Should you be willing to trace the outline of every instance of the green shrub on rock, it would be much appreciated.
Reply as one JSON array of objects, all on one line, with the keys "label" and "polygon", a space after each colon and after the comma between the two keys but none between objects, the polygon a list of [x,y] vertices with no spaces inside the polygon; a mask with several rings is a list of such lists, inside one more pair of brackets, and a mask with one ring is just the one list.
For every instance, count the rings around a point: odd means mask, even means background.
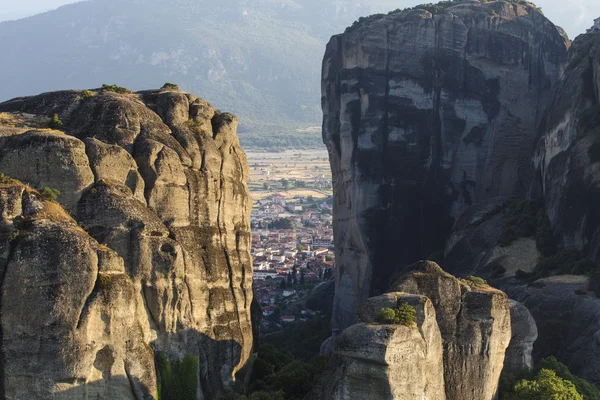
[{"label": "green shrub on rock", "polygon": [[482,288],[487,286],[487,282],[483,279],[479,277],[475,276],[468,276],[464,279],[468,282],[466,283],[473,288]]},{"label": "green shrub on rock", "polygon": [[1,172],[0,173],[0,184],[7,185],[13,184],[15,181],[15,180]]},{"label": "green shrub on rock", "polygon": [[96,96],[96,93],[92,91],[88,90],[83,90],[81,93],[83,99],[86,100],[87,100]]},{"label": "green shrub on rock", "polygon": [[49,129],[60,130],[63,128],[63,123],[58,114],[54,114],[51,118],[48,124]]},{"label": "green shrub on rock", "polygon": [[399,319],[398,319],[394,310],[390,308],[383,308],[376,316],[376,320],[378,323],[387,324],[397,324],[399,323]]},{"label": "green shrub on rock", "polygon": [[101,91],[113,92],[121,94],[128,94],[132,93],[132,91],[128,89],[115,84],[111,85],[105,84],[103,84],[101,89],[103,90]]},{"label": "green shrub on rock", "polygon": [[172,83],[168,82],[164,84],[161,89],[174,90],[180,90],[177,84]]},{"label": "green shrub on rock", "polygon": [[48,187],[44,187],[40,192],[41,197],[45,200],[53,202],[56,202],[58,198],[60,195],[60,191],[56,189],[53,189]]},{"label": "green shrub on rock", "polygon": [[410,327],[416,326],[416,311],[414,307],[403,301],[396,309],[386,308],[382,308],[376,316],[375,320],[379,323],[384,324],[399,324],[404,325]]}]

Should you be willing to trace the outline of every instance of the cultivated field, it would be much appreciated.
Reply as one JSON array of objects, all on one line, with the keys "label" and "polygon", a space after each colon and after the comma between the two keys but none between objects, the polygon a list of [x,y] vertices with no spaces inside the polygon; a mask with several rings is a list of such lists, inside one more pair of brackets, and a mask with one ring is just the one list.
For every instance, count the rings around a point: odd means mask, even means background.
[{"label": "cultivated field", "polygon": [[250,169],[250,189],[253,199],[257,200],[278,192],[287,197],[292,197],[297,195],[310,196],[317,198],[323,198],[331,195],[331,174],[327,151],[319,149],[317,150],[307,150],[287,151],[275,153],[269,152],[258,152],[250,151],[246,152]]}]

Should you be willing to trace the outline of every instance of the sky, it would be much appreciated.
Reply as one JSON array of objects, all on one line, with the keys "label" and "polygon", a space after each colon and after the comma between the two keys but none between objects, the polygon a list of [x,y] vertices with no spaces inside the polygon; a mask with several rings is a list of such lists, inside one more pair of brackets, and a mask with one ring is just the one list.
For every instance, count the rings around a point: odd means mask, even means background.
[{"label": "sky", "polygon": [[[587,28],[591,27],[594,19],[600,17],[600,0],[533,0],[540,7],[541,7],[545,15],[552,21],[566,30],[571,40],[580,33],[584,33]],[[74,0],[0,0],[0,21],[22,18],[28,16],[53,9],[63,5],[75,2]],[[420,3],[429,2],[435,2],[435,0],[398,0],[398,7],[412,6]]]}]

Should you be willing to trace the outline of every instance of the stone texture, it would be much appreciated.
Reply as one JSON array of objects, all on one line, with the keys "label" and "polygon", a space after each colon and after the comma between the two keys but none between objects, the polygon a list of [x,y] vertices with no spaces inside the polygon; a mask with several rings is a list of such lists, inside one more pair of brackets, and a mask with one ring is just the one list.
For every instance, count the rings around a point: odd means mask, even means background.
[{"label": "stone texture", "polygon": [[600,198],[600,163],[590,161],[587,151],[595,141],[597,127],[585,127],[580,123],[581,112],[592,107],[599,107],[600,85],[600,33],[591,33],[578,36],[569,52],[569,64],[567,70],[558,83],[539,129],[540,138],[533,159],[538,179],[536,189],[542,192],[546,202],[546,210],[554,231],[564,246],[586,252],[597,261],[600,261],[600,215],[598,209],[598,202]]},{"label": "stone texture", "polygon": [[[430,300],[423,296],[408,295],[404,293],[389,293],[379,297],[368,299],[361,312],[361,322],[346,329],[335,340],[333,347],[333,355],[329,362],[322,380],[306,398],[316,400],[415,400],[420,399],[445,400],[442,355],[442,339],[435,318],[435,311]],[[417,311],[417,324],[413,328],[402,325],[381,325],[374,322],[374,315],[383,307],[395,307],[401,301],[405,301],[414,306]]]},{"label": "stone texture", "polygon": [[521,285],[506,285],[506,291],[511,297],[525,305],[530,311],[538,327],[539,336],[534,345],[534,358],[538,359],[552,355],[567,365],[572,372],[595,384],[600,384],[600,300],[592,292],[588,292],[589,278],[582,276],[558,276],[542,279],[529,286]]},{"label": "stone texture", "polygon": [[538,333],[537,326],[533,317],[528,309],[522,304],[514,300],[510,300],[510,312],[512,335],[510,343],[506,351],[504,365],[504,371],[516,373],[532,369],[534,365],[532,355],[534,343],[538,337]]},{"label": "stone texture", "polygon": [[443,363],[447,398],[454,400],[482,400],[495,398],[507,348],[511,339],[511,321],[509,300],[505,293],[490,287],[475,288],[445,272],[434,262],[422,261],[407,268],[408,272],[393,283],[390,290],[427,296],[432,302],[436,310],[436,317],[444,343]]},{"label": "stone texture", "polygon": [[450,6],[437,15],[421,10],[413,10],[365,20],[331,39],[324,56],[322,82],[323,136],[330,153],[335,195],[334,222],[337,270],[333,325],[341,329],[354,323],[357,309],[363,299],[383,292],[398,269],[443,248],[453,223],[469,205],[525,190],[525,183],[530,175],[530,153],[536,138],[535,130],[552,88],[566,60],[567,42],[558,29],[533,6],[500,1],[487,3],[464,1]]},{"label": "stone texture", "polygon": [[3,128],[0,140],[0,171],[34,188],[52,187],[60,190],[59,204],[42,201],[34,190],[21,184],[0,185],[0,261],[3,281],[0,308],[3,389],[6,399],[86,398],[156,399],[157,372],[153,360],[159,351],[175,361],[189,354],[199,358],[198,399],[209,399],[234,388],[242,388],[254,344],[251,322],[252,285],[252,264],[250,256],[250,202],[247,189],[248,165],[236,135],[237,117],[216,111],[207,102],[187,94],[166,89],[129,94],[102,92],[87,100],[77,91],[54,92],[0,104],[0,112],[44,117],[58,113],[64,124],[64,132],[37,129]]},{"label": "stone texture", "polygon": [[[409,267],[410,271],[395,281],[388,293],[365,300],[358,309],[357,322],[333,339],[332,358],[320,383],[305,400],[346,399],[406,399],[491,400],[496,398],[500,375],[505,363],[505,353],[512,337],[514,352],[531,361],[532,335],[526,329],[523,313],[515,313],[518,332],[511,332],[511,308],[506,294],[488,286],[475,288],[445,272],[436,263],[423,261]],[[383,308],[396,308],[402,301],[409,304],[416,309],[416,327],[377,324],[376,315]]]}]

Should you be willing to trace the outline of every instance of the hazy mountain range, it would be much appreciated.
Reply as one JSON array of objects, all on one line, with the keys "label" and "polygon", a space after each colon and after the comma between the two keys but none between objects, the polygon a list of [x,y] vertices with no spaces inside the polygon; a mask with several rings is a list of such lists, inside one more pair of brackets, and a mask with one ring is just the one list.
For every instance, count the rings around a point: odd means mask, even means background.
[{"label": "hazy mountain range", "polygon": [[57,89],[98,87],[104,83],[116,83],[134,90],[159,86],[168,81],[179,84],[181,88],[211,100],[216,107],[238,114],[241,118],[240,134],[288,133],[297,129],[320,125],[320,67],[325,45],[331,35],[341,31],[359,17],[376,12],[394,9],[403,4],[396,1],[379,0],[360,3],[355,0],[225,0],[219,1],[165,0],[93,0],[64,6],[56,10],[20,20],[0,23],[0,37],[10,39],[0,41],[0,50],[4,61],[0,67],[0,100]]}]

